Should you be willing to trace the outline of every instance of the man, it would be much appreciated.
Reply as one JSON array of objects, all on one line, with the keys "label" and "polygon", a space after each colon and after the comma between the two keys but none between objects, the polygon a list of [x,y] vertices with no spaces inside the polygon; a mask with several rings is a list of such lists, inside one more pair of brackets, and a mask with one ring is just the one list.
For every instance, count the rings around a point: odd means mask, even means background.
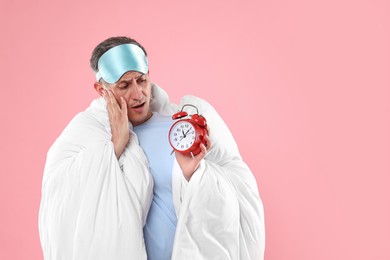
[{"label": "man", "polygon": [[[112,37],[99,44],[92,53],[91,66],[96,76],[94,87],[101,98],[94,100],[88,109],[75,116],[48,152],[43,181],[39,225],[40,237],[45,259],[116,259],[162,259],[264,259],[264,221],[262,204],[258,194],[256,182],[251,172],[241,158],[231,133],[212,106],[205,101],[192,96],[184,96],[179,106],[170,103],[168,96],[162,89],[151,83],[146,52],[138,42],[126,37]],[[167,138],[172,121],[171,116],[186,104],[193,104],[207,120],[210,136],[206,136],[206,145],[201,145],[201,152],[194,156],[187,156],[175,151],[173,155]]]}]

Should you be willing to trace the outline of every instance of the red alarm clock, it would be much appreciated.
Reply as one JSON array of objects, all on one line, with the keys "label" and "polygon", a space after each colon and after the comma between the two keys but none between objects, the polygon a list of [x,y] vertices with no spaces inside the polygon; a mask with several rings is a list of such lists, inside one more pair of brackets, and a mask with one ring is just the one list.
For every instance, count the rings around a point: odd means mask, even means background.
[{"label": "red alarm clock", "polygon": [[[200,145],[202,144],[206,145],[205,137],[207,134],[207,124],[206,120],[203,116],[198,114],[198,110],[196,106],[188,104],[183,106],[181,111],[173,115],[172,118],[174,120],[178,120],[171,126],[168,137],[169,138],[169,142],[173,149],[187,156],[193,156],[199,154],[201,150]],[[188,117],[188,113],[182,110],[187,106],[191,106],[196,109],[197,113],[192,115]]]}]

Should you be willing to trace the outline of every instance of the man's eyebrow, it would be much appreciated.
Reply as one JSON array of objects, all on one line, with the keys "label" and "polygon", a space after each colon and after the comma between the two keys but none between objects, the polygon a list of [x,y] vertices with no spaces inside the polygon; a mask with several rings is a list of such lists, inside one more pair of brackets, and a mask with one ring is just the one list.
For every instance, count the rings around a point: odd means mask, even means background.
[{"label": "man's eyebrow", "polygon": [[127,80],[122,80],[118,81],[118,83],[116,84],[127,83],[128,83],[133,79],[137,80],[142,77],[146,75],[147,74],[142,74],[136,77],[132,77],[131,79]]}]

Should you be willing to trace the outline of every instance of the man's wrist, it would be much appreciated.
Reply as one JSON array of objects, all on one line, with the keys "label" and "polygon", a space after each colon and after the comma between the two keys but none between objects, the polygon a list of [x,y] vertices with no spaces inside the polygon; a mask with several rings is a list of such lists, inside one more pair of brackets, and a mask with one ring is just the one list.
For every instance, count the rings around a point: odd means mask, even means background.
[{"label": "man's wrist", "polygon": [[200,167],[201,164],[203,160],[203,158],[198,164],[195,169],[196,170],[194,170],[189,174],[185,174],[183,171],[183,177],[189,182],[192,177]]},{"label": "man's wrist", "polygon": [[113,141],[112,140],[114,147],[115,154],[117,158],[118,159],[119,159],[125,148],[125,145],[119,144],[117,144]]}]

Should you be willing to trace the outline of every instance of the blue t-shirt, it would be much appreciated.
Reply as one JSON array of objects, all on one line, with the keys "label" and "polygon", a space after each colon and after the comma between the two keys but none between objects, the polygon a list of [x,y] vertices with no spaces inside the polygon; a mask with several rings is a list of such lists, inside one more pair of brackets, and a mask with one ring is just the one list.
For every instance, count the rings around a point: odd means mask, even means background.
[{"label": "blue t-shirt", "polygon": [[171,154],[172,148],[169,143],[168,138],[169,130],[173,122],[170,116],[164,116],[154,112],[152,117],[144,123],[138,126],[134,127],[134,131],[137,135],[140,143],[149,161],[150,170],[154,181],[153,196],[152,203],[147,218],[146,224],[143,230],[148,260],[167,260],[171,259],[172,250],[177,220],[173,203],[172,190],[172,169],[175,155]]}]

